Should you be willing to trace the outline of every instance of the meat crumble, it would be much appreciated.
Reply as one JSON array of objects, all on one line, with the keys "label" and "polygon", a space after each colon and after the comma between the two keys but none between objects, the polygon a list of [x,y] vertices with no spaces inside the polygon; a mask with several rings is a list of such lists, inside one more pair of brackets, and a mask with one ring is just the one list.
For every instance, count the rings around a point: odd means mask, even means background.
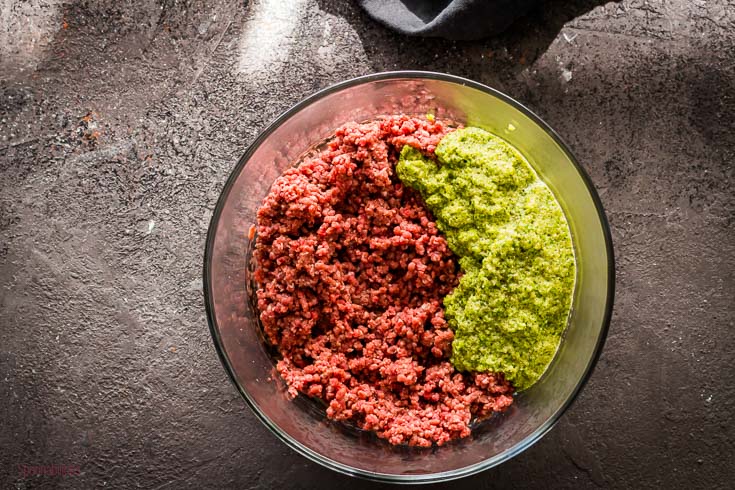
[{"label": "meat crumble", "polygon": [[504,410],[512,403],[513,386],[499,373],[473,373],[456,371],[450,362],[453,333],[445,320],[442,300],[458,283],[459,263],[418,195],[399,181],[394,168],[403,145],[410,145],[430,157],[443,136],[453,130],[441,121],[397,115],[365,123],[349,123],[339,128],[323,147],[277,178],[258,213],[255,252],[258,309],[265,335],[281,354],[276,368],[287,384],[292,397],[300,393],[324,401],[327,417],[371,431],[393,444],[429,446],[470,435],[470,420]]}]

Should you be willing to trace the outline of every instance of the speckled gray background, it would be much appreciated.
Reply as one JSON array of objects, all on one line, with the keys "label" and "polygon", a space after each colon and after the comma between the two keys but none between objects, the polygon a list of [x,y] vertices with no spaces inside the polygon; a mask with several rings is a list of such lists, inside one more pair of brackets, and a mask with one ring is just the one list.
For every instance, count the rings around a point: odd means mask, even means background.
[{"label": "speckled gray background", "polygon": [[[212,345],[204,313],[200,278],[205,232],[219,192],[231,168],[255,135],[279,113],[315,90],[354,75],[394,69],[427,69],[462,75],[496,87],[533,108],[567,140],[599,190],[610,219],[617,256],[617,297],[609,338],[594,375],[575,404],[551,433],[527,452],[500,467],[455,483],[456,488],[556,487],[611,487],[726,488],[735,480],[733,453],[735,246],[733,173],[735,153],[735,3],[731,0],[550,1],[495,40],[468,43],[402,38],[373,23],[349,1],[113,0],[0,0],[0,485],[4,488],[336,488],[367,489],[381,486],[332,473],[292,452],[261,426],[229,382]],[[22,478],[17,467],[21,465],[79,465],[80,476]]]}]

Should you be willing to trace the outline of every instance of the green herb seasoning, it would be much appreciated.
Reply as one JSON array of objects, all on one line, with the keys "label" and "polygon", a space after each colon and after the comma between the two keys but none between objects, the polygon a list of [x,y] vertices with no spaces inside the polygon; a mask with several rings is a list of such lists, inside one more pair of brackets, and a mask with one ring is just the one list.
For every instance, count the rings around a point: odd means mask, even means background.
[{"label": "green herb seasoning", "polygon": [[447,318],[454,331],[452,362],[458,370],[503,372],[518,390],[526,389],[538,380],[554,356],[567,321],[574,284],[575,264],[569,230],[562,211],[552,193],[515,149],[502,139],[478,128],[463,128],[446,135],[436,148],[437,163],[410,146],[404,146],[396,170],[402,182],[418,191],[436,218],[438,227],[446,236],[449,246],[460,258],[460,265],[464,273],[456,289],[443,300]]}]

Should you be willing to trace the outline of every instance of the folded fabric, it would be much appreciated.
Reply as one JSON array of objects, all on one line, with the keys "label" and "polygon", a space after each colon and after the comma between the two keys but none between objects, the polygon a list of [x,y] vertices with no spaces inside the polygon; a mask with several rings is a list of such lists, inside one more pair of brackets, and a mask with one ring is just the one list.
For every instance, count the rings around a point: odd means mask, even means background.
[{"label": "folded fabric", "polygon": [[358,0],[359,5],[374,19],[388,27],[407,35],[434,37],[441,37],[456,40],[473,40],[497,34],[507,28],[514,20],[523,15],[534,5],[538,4],[542,0]]}]

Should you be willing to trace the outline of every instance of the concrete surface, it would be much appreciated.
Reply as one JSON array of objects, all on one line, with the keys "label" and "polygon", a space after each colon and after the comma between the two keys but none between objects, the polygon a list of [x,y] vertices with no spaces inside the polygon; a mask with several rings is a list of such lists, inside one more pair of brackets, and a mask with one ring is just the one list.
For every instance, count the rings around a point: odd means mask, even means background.
[{"label": "concrete surface", "polygon": [[[594,375],[575,404],[550,434],[528,451],[500,467],[456,483],[455,488],[552,487],[610,487],[727,488],[735,478],[733,454],[735,248],[733,174],[735,154],[735,5],[732,0],[550,1],[497,39],[471,43],[400,38],[372,22],[350,1],[262,0],[247,4],[233,0],[0,1],[0,447],[0,485],[4,488],[339,488],[364,489],[381,487],[327,471],[292,452],[261,426],[229,382],[212,346],[202,306],[201,259],[208,220],[227,174],[253,137],[280,112],[311,92],[345,78],[377,71],[416,68],[449,72],[487,83],[531,106],[567,140],[598,187],[611,221],[617,256],[617,298],[609,339]],[[23,477],[19,465],[72,465],[80,475]]]}]

